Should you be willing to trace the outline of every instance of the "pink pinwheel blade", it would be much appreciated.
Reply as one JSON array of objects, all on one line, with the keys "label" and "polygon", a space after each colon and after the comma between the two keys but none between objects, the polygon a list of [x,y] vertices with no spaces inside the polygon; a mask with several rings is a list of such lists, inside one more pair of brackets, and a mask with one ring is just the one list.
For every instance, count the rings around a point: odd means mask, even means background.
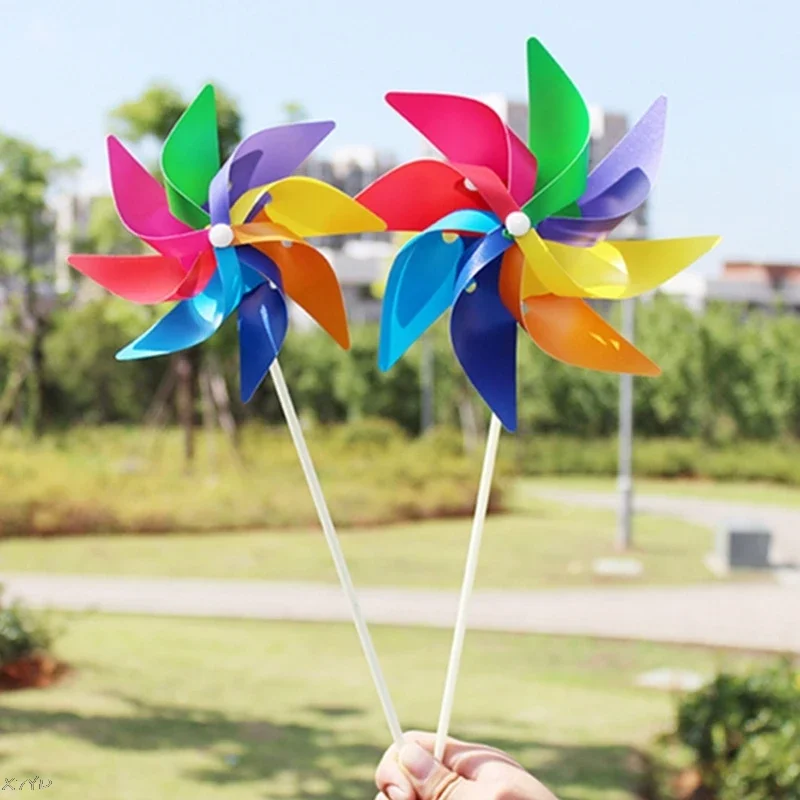
[{"label": "pink pinwheel blade", "polygon": [[506,125],[510,149],[509,154],[509,191],[514,200],[521,205],[530,201],[534,193],[538,169],[538,164],[535,157],[530,151],[525,143]]},{"label": "pink pinwheel blade", "polygon": [[494,171],[503,183],[508,184],[510,144],[506,126],[495,111],[487,105],[471,98],[448,94],[392,92],[386,95],[387,102],[419,131],[450,161],[486,167]]},{"label": "pink pinwheel blade", "polygon": [[175,300],[189,299],[204,291],[217,267],[217,264],[213,248],[209,247],[198,256],[198,257],[190,271],[186,275],[169,300]]},{"label": "pink pinwheel blade", "polygon": [[188,269],[208,244],[207,234],[203,231],[196,231],[173,217],[169,210],[165,190],[125,147],[119,140],[112,136],[107,141],[112,192],[117,210],[123,225],[133,234],[164,255],[178,259]]},{"label": "pink pinwheel blade", "polygon": [[77,270],[114,294],[127,300],[141,304],[158,304],[170,298],[186,278],[186,273],[181,264],[175,259],[160,255],[126,256],[82,255],[70,255],[67,262]]}]

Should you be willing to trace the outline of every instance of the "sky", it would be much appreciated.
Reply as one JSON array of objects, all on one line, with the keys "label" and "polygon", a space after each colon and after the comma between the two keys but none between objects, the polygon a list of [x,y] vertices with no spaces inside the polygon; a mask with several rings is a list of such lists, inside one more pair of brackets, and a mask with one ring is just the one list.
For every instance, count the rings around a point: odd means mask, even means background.
[{"label": "sky", "polygon": [[153,80],[169,81],[190,97],[211,79],[239,100],[248,133],[283,121],[282,103],[299,100],[314,118],[334,119],[338,123],[328,148],[364,143],[408,159],[420,155],[421,137],[382,101],[387,90],[443,91],[469,95],[496,93],[526,99],[525,42],[530,35],[539,37],[577,83],[587,101],[638,118],[658,95],[667,94],[670,105],[665,154],[651,207],[652,235],[662,237],[715,233],[724,236],[722,245],[699,264],[699,271],[713,272],[724,259],[800,261],[795,225],[800,205],[800,57],[796,37],[800,24],[800,5],[794,0],[609,0],[603,3],[586,0],[494,0],[260,0],[139,0],[130,4],[111,0],[0,0],[0,132],[29,138],[63,156],[76,155],[84,163],[87,183],[106,185],[104,143],[109,109],[136,96]]}]

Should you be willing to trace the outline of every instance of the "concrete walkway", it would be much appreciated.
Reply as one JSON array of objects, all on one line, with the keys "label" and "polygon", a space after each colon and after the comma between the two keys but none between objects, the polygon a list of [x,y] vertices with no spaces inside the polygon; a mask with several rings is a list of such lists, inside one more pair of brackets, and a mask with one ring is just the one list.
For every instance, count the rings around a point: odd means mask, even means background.
[{"label": "concrete walkway", "polygon": [[[716,530],[719,525],[729,520],[746,520],[762,523],[770,529],[773,535],[773,545],[772,560],[777,564],[791,563],[800,565],[800,510],[770,505],[748,504],[673,495],[657,495],[643,494],[635,496],[635,510],[640,513],[675,517]],[[612,492],[574,490],[548,487],[546,484],[540,487],[531,486],[528,491],[535,496],[569,505],[614,510],[618,508],[618,496]]]},{"label": "concrete walkway", "polygon": [[[800,652],[800,586],[729,584],[668,588],[614,588],[526,592],[484,591],[474,594],[469,625],[475,630],[574,635],[763,650]],[[118,578],[24,574],[0,574],[10,598],[18,598],[34,606],[68,610],[179,616],[337,622],[350,620],[349,610],[338,587],[331,585],[222,580]],[[455,592],[365,587],[359,594],[368,620],[376,624],[407,625],[452,628],[457,597]]]}]

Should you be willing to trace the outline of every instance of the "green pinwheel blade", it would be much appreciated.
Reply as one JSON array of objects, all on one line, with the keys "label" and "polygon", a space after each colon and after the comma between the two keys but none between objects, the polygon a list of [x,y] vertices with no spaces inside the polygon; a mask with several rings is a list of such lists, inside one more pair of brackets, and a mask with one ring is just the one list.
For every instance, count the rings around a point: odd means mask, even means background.
[{"label": "green pinwheel blade", "polygon": [[535,224],[573,204],[584,193],[588,173],[590,130],[589,111],[578,89],[538,39],[532,37],[528,42],[529,114],[529,145],[538,162],[537,188],[533,197],[523,209]]},{"label": "green pinwheel blade", "polygon": [[174,216],[194,228],[203,228],[209,223],[209,214],[201,207],[207,203],[210,182],[220,168],[219,145],[214,88],[208,84],[200,92],[176,123],[165,142],[161,153],[161,166],[166,186],[169,207]]}]

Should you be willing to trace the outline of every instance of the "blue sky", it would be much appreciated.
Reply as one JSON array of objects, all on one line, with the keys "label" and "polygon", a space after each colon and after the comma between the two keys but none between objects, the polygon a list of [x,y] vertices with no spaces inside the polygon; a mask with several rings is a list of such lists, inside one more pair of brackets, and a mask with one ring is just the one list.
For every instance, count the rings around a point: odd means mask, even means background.
[{"label": "blue sky", "polygon": [[525,38],[538,35],[564,65],[589,101],[638,116],[659,93],[669,96],[670,108],[666,153],[653,203],[654,234],[661,236],[721,233],[725,242],[700,267],[711,271],[725,258],[800,260],[794,225],[800,203],[800,149],[796,144],[800,127],[800,61],[795,37],[800,24],[800,5],[794,0],[668,0],[551,1],[405,0],[247,0],[141,0],[131,3],[90,0],[0,0],[0,130],[29,138],[64,155],[77,154],[95,179],[105,179],[103,140],[108,109],[135,96],[153,79],[167,79],[190,95],[211,78],[240,100],[248,132],[281,121],[281,103],[299,99],[316,118],[333,118],[339,124],[330,146],[366,143],[412,158],[420,151],[418,135],[383,103],[383,94],[392,89],[428,89],[474,95],[495,92],[525,98]]}]

